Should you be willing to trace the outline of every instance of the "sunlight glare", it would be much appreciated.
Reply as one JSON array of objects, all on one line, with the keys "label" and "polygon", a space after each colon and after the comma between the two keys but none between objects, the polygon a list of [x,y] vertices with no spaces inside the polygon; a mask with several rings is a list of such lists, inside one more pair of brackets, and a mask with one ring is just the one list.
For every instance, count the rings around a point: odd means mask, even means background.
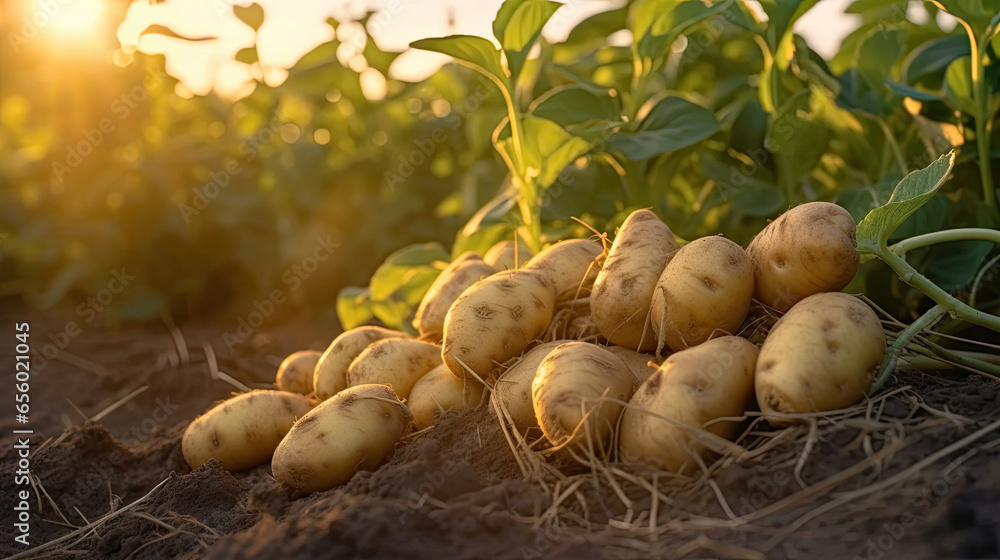
[{"label": "sunlight glare", "polygon": [[105,0],[67,0],[60,2],[46,2],[42,0],[34,0],[33,10],[39,14],[46,14],[47,25],[43,26],[60,38],[76,40],[95,37],[100,33],[104,23],[105,9]]}]

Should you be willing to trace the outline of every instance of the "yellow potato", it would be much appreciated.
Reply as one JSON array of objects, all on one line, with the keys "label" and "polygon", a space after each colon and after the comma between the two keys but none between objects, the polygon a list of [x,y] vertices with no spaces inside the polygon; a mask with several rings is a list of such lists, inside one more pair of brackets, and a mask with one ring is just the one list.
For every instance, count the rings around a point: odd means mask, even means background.
[{"label": "yellow potato", "polygon": [[700,344],[714,335],[737,334],[749,310],[754,288],[753,268],[745,252],[739,245],[722,237],[715,236],[697,239],[677,251],[659,279],[651,301],[651,317],[654,331],[657,336],[657,350],[661,350],[663,344],[676,351]]},{"label": "yellow potato", "polygon": [[508,272],[500,272],[476,283],[464,292],[449,310],[445,323],[442,355],[451,372],[458,377],[476,377],[485,380],[493,369],[510,358],[518,355],[531,343],[544,335],[552,318],[555,302],[555,292],[552,282],[536,271],[516,270]]},{"label": "yellow potato", "polygon": [[721,418],[742,416],[754,391],[754,369],[758,353],[757,347],[744,339],[732,335],[714,339],[695,347],[672,354],[655,373],[639,387],[622,416],[619,434],[620,457],[626,462],[644,462],[671,472],[686,472],[697,465],[695,457],[705,455],[704,435],[683,426],[700,429],[731,440],[740,424],[736,421],[712,422]]},{"label": "yellow potato", "polygon": [[322,354],[321,352],[313,350],[297,351],[290,355],[280,364],[276,376],[276,384],[280,390],[308,395],[314,392],[314,375],[316,366]]},{"label": "yellow potato", "polygon": [[856,226],[850,214],[840,206],[825,202],[810,202],[795,207],[783,214],[759,233],[746,250],[754,266],[756,283],[755,296],[757,300],[779,311],[785,311],[802,299],[815,293],[840,291],[853,279],[860,265],[860,257],[857,251]]},{"label": "yellow potato", "polygon": [[235,396],[219,403],[189,424],[182,437],[182,453],[189,466],[194,469],[213,458],[219,461],[226,470],[233,471],[245,470],[268,461],[281,440],[299,417],[304,416],[312,407],[311,401],[303,395],[284,391],[260,390]]},{"label": "yellow potato", "polygon": [[481,402],[485,386],[473,379],[461,379],[454,376],[443,363],[430,371],[418,380],[410,392],[407,405],[412,412],[416,429],[423,429],[434,424],[437,416],[440,412],[473,408]]},{"label": "yellow potato", "polygon": [[588,296],[599,271],[603,260],[604,250],[600,243],[584,239],[573,239],[559,242],[548,247],[525,263],[523,268],[529,270],[537,270],[548,276],[555,286],[557,302],[584,298]]},{"label": "yellow potato", "polygon": [[398,400],[392,389],[384,385],[360,385],[346,389],[319,405],[295,424],[275,450],[271,466],[275,479],[303,494],[329,489],[347,482],[359,471],[378,469],[391,455],[397,442],[412,429],[412,416],[408,408]]},{"label": "yellow potato", "polygon": [[557,340],[536,346],[524,354],[499,377],[494,385],[491,398],[503,403],[517,429],[523,432],[529,428],[538,426],[532,403],[532,384],[539,366],[546,356],[557,347],[574,340]]},{"label": "yellow potato", "polygon": [[811,295],[795,304],[772,328],[761,349],[757,365],[756,394],[761,410],[772,424],[786,424],[790,421],[772,413],[804,413],[828,411],[843,408],[861,401],[871,387],[874,373],[879,369],[886,350],[886,340],[879,318],[866,303],[851,295],[834,292]]},{"label": "yellow potato", "polygon": [[658,368],[660,361],[655,356],[638,352],[627,348],[612,345],[605,348],[607,350],[622,360],[633,377],[636,388],[640,385],[654,373]]},{"label": "yellow potato", "polygon": [[445,317],[451,305],[467,288],[484,277],[494,274],[495,270],[484,262],[474,252],[466,252],[444,269],[431,286],[421,302],[416,312],[413,325],[423,337],[440,340],[443,330]]},{"label": "yellow potato", "polygon": [[497,271],[514,270],[525,264],[533,255],[531,251],[523,242],[519,240],[515,248],[515,242],[506,240],[499,242],[489,249],[483,258],[484,262],[493,268]]},{"label": "yellow potato", "polygon": [[650,304],[654,289],[671,255],[679,249],[671,230],[650,210],[636,210],[625,220],[595,281],[591,294],[591,310],[594,323],[607,340],[614,344],[640,351],[649,351],[656,349],[656,339],[649,320]]},{"label": "yellow potato", "polygon": [[314,385],[317,397],[324,400],[334,395],[347,387],[347,372],[350,365],[369,345],[380,340],[398,338],[410,338],[406,333],[375,326],[362,326],[343,333],[335,339],[321,357],[317,364],[314,376]]},{"label": "yellow potato", "polygon": [[441,347],[435,344],[413,339],[388,339],[375,342],[362,352],[349,366],[347,374],[348,387],[371,384],[388,384],[400,398],[406,399],[417,381],[429,371],[442,364]]},{"label": "yellow potato", "polygon": [[597,345],[581,342],[570,342],[557,347],[542,360],[532,384],[532,402],[538,424],[548,441],[556,446],[571,445],[587,450],[591,444],[598,455],[605,450],[623,407],[617,401],[628,401],[634,389],[632,376],[623,362],[613,354]]}]

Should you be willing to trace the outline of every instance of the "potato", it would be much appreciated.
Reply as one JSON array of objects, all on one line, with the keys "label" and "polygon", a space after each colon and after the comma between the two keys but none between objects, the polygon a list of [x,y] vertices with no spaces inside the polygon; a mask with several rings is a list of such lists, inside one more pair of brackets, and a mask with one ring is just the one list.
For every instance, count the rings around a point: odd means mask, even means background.
[{"label": "potato", "polygon": [[311,410],[312,404],[308,398],[300,394],[274,390],[259,390],[235,396],[219,403],[189,424],[182,437],[182,453],[189,466],[194,469],[211,459],[217,459],[227,471],[245,470],[268,461],[282,439],[297,419]]},{"label": "potato", "polygon": [[407,404],[413,415],[415,427],[419,430],[434,425],[436,417],[440,412],[473,408],[481,402],[485,387],[481,383],[473,379],[458,379],[443,363],[430,371],[418,380],[410,392]]},{"label": "potato", "polygon": [[659,361],[656,357],[648,354],[643,354],[627,348],[612,345],[605,348],[619,358],[626,366],[633,377],[635,386],[639,386],[658,369]]},{"label": "potato", "polygon": [[458,377],[475,377],[465,367],[484,380],[497,365],[519,354],[533,341],[544,335],[552,318],[555,301],[555,292],[552,282],[543,275],[534,270],[518,270],[507,272],[500,272],[476,283],[464,292],[449,310],[445,323],[442,355],[451,372]]},{"label": "potato", "polygon": [[515,426],[519,431],[523,432],[529,428],[538,426],[532,403],[532,384],[539,366],[546,356],[557,347],[574,340],[557,340],[536,346],[522,356],[499,377],[494,385],[491,398],[496,399],[504,405],[511,417]]},{"label": "potato", "polygon": [[299,420],[275,449],[272,465],[273,478],[303,494],[329,489],[347,482],[359,471],[376,469],[390,457],[398,441],[412,429],[412,416],[408,408],[398,400],[392,389],[384,385],[361,385],[345,389],[322,403]]},{"label": "potato", "polygon": [[497,271],[514,270],[518,268],[528,261],[533,255],[531,251],[524,243],[519,240],[516,245],[516,253],[515,250],[515,242],[506,240],[499,242],[489,249],[482,260]]},{"label": "potato", "polygon": [[753,268],[744,250],[737,244],[722,237],[714,236],[697,239],[679,250],[674,256],[658,280],[651,302],[651,317],[653,329],[657,336],[657,351],[661,351],[663,343],[675,352],[703,343],[714,335],[737,333],[748,313],[754,288]]},{"label": "potato", "polygon": [[886,350],[886,339],[878,317],[867,304],[848,294],[835,292],[811,295],[793,306],[774,326],[763,343],[757,365],[756,394],[761,410],[772,424],[788,424],[789,420],[773,416],[768,413],[803,413],[827,411],[847,407],[862,400],[870,389],[874,373],[879,369]]},{"label": "potato", "polygon": [[[739,337],[727,336],[708,341],[700,345],[672,354],[655,373],[639,387],[622,416],[619,434],[620,457],[627,462],[644,462],[671,472],[685,472],[696,466],[695,456],[705,455],[705,448],[696,431],[685,429],[682,425],[705,430],[715,435],[731,439],[741,423],[733,421],[708,423],[719,418],[742,416],[754,391],[754,369],[758,354],[757,346]],[[663,420],[652,413],[674,421]]]},{"label": "potato", "polygon": [[445,268],[433,283],[419,305],[414,318],[413,325],[422,336],[439,340],[443,332],[444,320],[451,305],[467,288],[484,277],[494,274],[495,270],[480,259],[478,255],[470,251],[463,254]]},{"label": "potato", "polygon": [[611,343],[639,351],[649,351],[656,349],[656,339],[649,321],[650,303],[654,288],[671,255],[679,249],[670,229],[650,210],[637,210],[626,219],[619,231],[602,268],[595,281],[591,294],[591,309],[594,322],[599,330]]},{"label": "potato", "polygon": [[388,339],[375,342],[363,351],[349,366],[347,374],[348,387],[369,384],[388,384],[400,398],[407,399],[416,382],[429,371],[442,364],[441,347],[435,344],[413,339]]},{"label": "potato", "polygon": [[632,376],[623,362],[612,353],[598,346],[582,342],[570,342],[557,347],[542,360],[532,384],[532,402],[537,422],[548,441],[557,446],[572,445],[589,450],[588,441],[598,453],[606,447],[622,409],[622,405],[612,400],[628,401],[634,389]]},{"label": "potato", "polygon": [[314,392],[314,375],[316,367],[322,353],[314,350],[297,351],[290,355],[280,364],[276,376],[276,384],[280,390],[308,395]]},{"label": "potato", "polygon": [[780,216],[761,231],[748,246],[747,251],[755,270],[755,298],[775,310],[786,311],[802,299],[815,293],[840,291],[853,279],[859,267],[860,259],[857,249],[856,226],[852,217],[845,209],[835,204],[824,202],[810,202],[795,207]]},{"label": "potato", "polygon": [[347,387],[347,372],[350,365],[368,346],[377,341],[385,339],[404,338],[410,338],[406,333],[375,326],[363,326],[344,332],[335,339],[321,357],[314,374],[314,385],[317,397],[324,400],[334,395]]},{"label": "potato", "polygon": [[594,322],[592,315],[588,314],[576,317],[572,319],[566,329],[565,335],[569,338],[577,340],[585,340],[593,342],[602,342],[606,341],[597,328]]},{"label": "potato", "polygon": [[525,263],[523,268],[527,270],[537,270],[548,276],[555,286],[557,302],[578,299],[589,296],[593,284],[601,267],[604,251],[600,243],[584,239],[573,239],[559,242],[548,247]]}]

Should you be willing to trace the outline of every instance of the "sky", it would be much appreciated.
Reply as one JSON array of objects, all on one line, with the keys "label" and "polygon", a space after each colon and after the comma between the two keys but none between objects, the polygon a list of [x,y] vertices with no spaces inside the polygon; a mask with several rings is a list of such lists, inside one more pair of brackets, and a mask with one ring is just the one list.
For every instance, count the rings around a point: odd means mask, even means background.
[{"label": "sky", "polygon": [[[324,22],[329,16],[345,22],[357,18],[368,9],[378,12],[369,23],[369,33],[384,50],[403,50],[416,39],[459,33],[491,36],[491,23],[502,0],[256,0],[263,6],[266,17],[257,37],[264,81],[274,85],[280,83],[296,60],[317,45],[333,37],[333,29]],[[146,53],[166,53],[168,72],[182,80],[182,94],[205,94],[214,88],[222,97],[235,98],[249,91],[250,68],[232,59],[238,50],[253,44],[254,32],[238,21],[232,11],[233,0],[170,0],[157,6],[144,1],[133,3],[117,34],[124,43],[134,43],[140,31],[152,23],[161,23],[187,36],[216,36],[218,40],[193,43],[152,35],[143,36],[138,47]],[[852,0],[821,0],[795,27],[818,52],[828,57],[835,53],[842,39],[857,25],[856,16],[843,13]],[[616,7],[621,0],[564,0],[565,5],[544,32],[549,40],[563,39],[574,24],[595,13]],[[443,55],[411,50],[400,57],[389,71],[393,78],[415,81],[428,75],[449,59]],[[337,53],[343,63],[360,70],[364,70],[365,62],[348,47]],[[341,41],[352,41],[352,26],[342,26],[339,32]],[[81,3],[121,0],[59,0],[64,2]],[[250,3],[236,0],[237,4]]]}]

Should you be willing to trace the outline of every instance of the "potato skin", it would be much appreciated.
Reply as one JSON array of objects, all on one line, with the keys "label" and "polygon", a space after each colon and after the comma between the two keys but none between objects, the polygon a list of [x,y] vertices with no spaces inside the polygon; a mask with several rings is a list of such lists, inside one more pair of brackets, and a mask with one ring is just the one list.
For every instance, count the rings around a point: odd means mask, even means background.
[{"label": "potato skin", "polygon": [[653,329],[657,337],[657,351],[664,344],[675,352],[703,343],[715,333],[736,334],[748,314],[754,289],[754,274],[749,258],[738,244],[718,236],[697,239],[686,245],[676,253],[658,280],[651,302],[651,317]]},{"label": "potato skin", "polygon": [[595,281],[591,294],[591,310],[594,323],[607,340],[616,345],[640,351],[649,351],[656,349],[656,339],[649,320],[650,303],[655,286],[671,255],[679,249],[670,229],[650,210],[636,210],[625,220]]},{"label": "potato skin", "polygon": [[632,375],[636,388],[640,385],[654,373],[658,368],[660,360],[654,356],[637,352],[628,348],[611,345],[606,347],[606,349],[620,359],[625,365]]},{"label": "potato skin", "polygon": [[473,379],[459,379],[442,363],[421,377],[412,388],[406,403],[413,415],[415,428],[419,430],[433,425],[437,416],[441,410],[447,411],[473,408],[481,402],[485,387],[479,382]]},{"label": "potato skin", "polygon": [[852,217],[845,209],[835,204],[824,202],[810,202],[794,207],[783,214],[761,231],[748,246],[747,251],[755,270],[755,296],[757,300],[779,311],[785,311],[804,298],[815,293],[840,291],[853,279],[860,265],[860,257],[857,251],[856,226]]},{"label": "potato skin", "polygon": [[213,458],[218,460],[227,471],[239,471],[248,469],[268,461],[279,443],[297,419],[309,412],[313,403],[306,397],[300,394],[274,390],[258,390],[235,396],[216,405],[190,423],[182,436],[182,452],[188,464],[193,470]]},{"label": "potato skin", "polygon": [[319,405],[295,424],[275,450],[271,469],[276,480],[295,489],[302,494],[329,489],[347,482],[360,470],[375,470],[388,459],[400,438],[412,429],[412,416],[408,408],[398,400],[392,389],[384,385],[361,385],[345,389]]},{"label": "potato skin", "polygon": [[558,242],[543,250],[525,263],[523,268],[529,270],[537,270],[548,276],[554,285],[556,292],[556,301],[559,302],[587,297],[600,270],[603,259],[604,250],[600,243],[585,239],[573,239]]},{"label": "potato skin", "polygon": [[442,363],[440,346],[414,339],[388,339],[377,341],[364,350],[349,366],[347,374],[347,387],[370,384],[380,384],[389,385],[398,396],[403,399],[408,398],[411,390],[420,378]]},{"label": "potato skin", "polygon": [[529,350],[504,372],[500,376],[494,385],[491,398],[503,403],[511,417],[516,428],[522,432],[529,428],[538,426],[532,402],[532,384],[539,366],[546,356],[559,346],[574,340],[557,340],[536,346]]},{"label": "potato skin", "polygon": [[321,352],[313,350],[305,350],[296,352],[288,356],[280,365],[276,374],[276,384],[280,390],[307,395],[314,393],[314,375],[316,366],[322,354]]},{"label": "potato skin", "polygon": [[772,424],[782,425],[794,422],[768,415],[770,413],[804,413],[834,410],[852,405],[862,400],[870,389],[874,374],[880,366],[886,350],[886,339],[877,315],[869,306],[854,296],[838,292],[811,295],[797,303],[776,323],[763,343],[757,365],[756,394],[761,410]]},{"label": "potato skin", "polygon": [[368,346],[379,340],[397,338],[411,338],[406,333],[375,326],[362,326],[343,333],[336,338],[323,354],[317,364],[314,376],[314,385],[317,397],[326,400],[347,387],[347,372],[350,365]]},{"label": "potato skin", "polygon": [[[599,346],[582,342],[572,342],[558,346],[542,360],[532,384],[532,402],[538,424],[546,438],[555,446],[567,444],[588,448],[588,435],[596,451],[605,449],[623,407],[612,399],[628,402],[634,389],[632,376],[623,362],[613,354]],[[589,410],[590,414],[583,426],[573,434]],[[606,390],[607,394],[604,401],[598,402]]]},{"label": "potato skin", "polygon": [[483,257],[483,261],[497,271],[514,270],[519,268],[525,264],[533,255],[532,251],[522,242],[518,241],[515,255],[515,241],[505,240],[499,242],[490,248]]},{"label": "potato skin", "polygon": [[483,277],[495,274],[495,270],[480,259],[478,255],[470,251],[461,255],[445,268],[433,283],[419,305],[414,318],[413,325],[423,337],[439,340],[443,334],[444,320],[451,305],[465,290]]},{"label": "potato skin", "polygon": [[695,434],[666,420],[647,413],[651,413],[731,439],[740,424],[736,422],[715,422],[706,426],[707,422],[720,418],[741,416],[753,395],[754,385],[754,370],[758,354],[757,346],[740,337],[725,336],[673,354],[639,387],[622,416],[619,434],[620,457],[626,462],[643,462],[671,472],[685,472],[696,466],[694,455],[704,455],[704,446],[696,440]]},{"label": "potato skin", "polygon": [[518,355],[533,341],[544,335],[551,321],[555,304],[555,291],[552,283],[544,275],[532,270],[517,270],[506,272],[500,272],[478,282],[466,290],[452,306],[446,317],[442,350],[442,357],[452,373],[460,378],[475,377],[463,368],[462,362],[484,381],[496,365]]}]

